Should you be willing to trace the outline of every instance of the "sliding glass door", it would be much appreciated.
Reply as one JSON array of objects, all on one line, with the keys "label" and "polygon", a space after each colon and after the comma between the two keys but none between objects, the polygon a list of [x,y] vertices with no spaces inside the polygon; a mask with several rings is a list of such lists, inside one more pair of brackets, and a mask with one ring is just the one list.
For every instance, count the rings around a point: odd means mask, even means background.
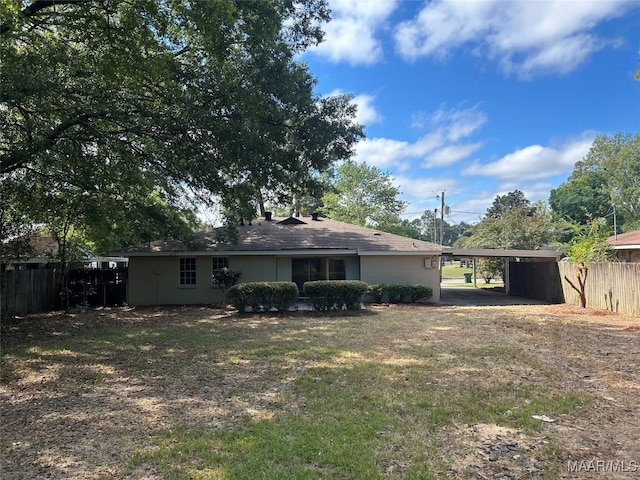
[{"label": "sliding glass door", "polygon": [[344,259],[338,258],[316,257],[307,257],[303,258],[292,258],[292,281],[296,283],[301,294],[303,294],[303,284],[308,281],[325,280],[343,280],[346,278],[345,269],[345,263]]}]

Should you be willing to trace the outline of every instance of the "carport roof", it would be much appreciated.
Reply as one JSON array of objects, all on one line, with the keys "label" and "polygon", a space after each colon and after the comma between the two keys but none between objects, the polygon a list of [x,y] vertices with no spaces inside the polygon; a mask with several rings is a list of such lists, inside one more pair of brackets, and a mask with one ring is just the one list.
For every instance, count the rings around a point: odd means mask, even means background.
[{"label": "carport roof", "polygon": [[475,249],[453,248],[450,250],[445,250],[444,255],[459,257],[484,258],[484,257],[515,258],[545,258],[556,259],[563,256],[560,252],[553,250],[533,250],[511,249]]}]

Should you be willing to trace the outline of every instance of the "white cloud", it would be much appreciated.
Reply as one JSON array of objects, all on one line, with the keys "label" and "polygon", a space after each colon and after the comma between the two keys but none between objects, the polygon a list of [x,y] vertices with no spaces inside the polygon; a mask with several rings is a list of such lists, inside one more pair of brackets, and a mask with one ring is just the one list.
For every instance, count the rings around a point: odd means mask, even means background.
[{"label": "white cloud", "polygon": [[381,114],[377,111],[373,105],[374,97],[367,94],[361,94],[354,97],[353,101],[357,106],[356,121],[363,125],[368,125],[382,122],[383,118]]},{"label": "white cloud", "polygon": [[609,46],[617,44],[618,40],[597,37],[592,31],[595,26],[610,19],[623,16],[631,9],[637,7],[638,3],[625,0],[587,1],[550,0],[545,2],[489,0],[477,2],[446,0],[437,0],[427,3],[414,19],[400,23],[395,30],[396,49],[402,57],[411,61],[425,56],[444,60],[453,50],[463,47],[497,61],[506,73],[515,73],[523,77],[543,72],[565,73],[573,70],[595,52]]},{"label": "white cloud", "polygon": [[488,119],[476,106],[464,109],[440,109],[430,115],[422,114],[425,127],[427,123],[430,131],[412,143],[384,138],[365,139],[356,146],[356,159],[381,168],[392,167],[402,170],[408,169],[410,160],[418,159],[423,161],[425,167],[450,165],[464,159],[480,148],[482,144],[478,142],[467,144],[458,141],[474,134]]},{"label": "white cloud", "polygon": [[451,109],[447,110],[442,107],[435,112],[430,117],[430,122],[432,126],[443,133],[449,141],[457,141],[472,134],[486,123],[487,118],[477,105],[469,108],[459,109]]},{"label": "white cloud", "polygon": [[407,142],[383,138],[376,138],[370,139],[366,138],[357,144],[354,160],[358,162],[364,162],[382,169],[390,167],[394,167],[400,170],[405,170],[408,166],[407,159],[409,158],[408,151],[411,145]]},{"label": "white cloud", "polygon": [[[383,118],[382,114],[376,110],[373,104],[375,97],[368,94],[361,94],[353,97],[352,103],[356,104],[357,109],[355,121],[365,126],[382,122]],[[337,88],[328,94],[329,97],[334,96],[341,95],[345,93]]]},{"label": "white cloud", "polygon": [[497,193],[493,192],[485,192],[468,197],[460,200],[455,198],[448,202],[450,205],[450,218],[446,221],[454,221],[456,224],[462,221],[473,224],[479,222],[493,202]]},{"label": "white cloud", "polygon": [[456,179],[449,177],[437,177],[418,178],[400,175],[394,178],[394,184],[401,190],[403,194],[412,197],[413,199],[428,200],[435,200],[436,195],[438,195],[444,190],[451,193],[459,191]]},{"label": "white cloud", "polygon": [[461,160],[466,158],[481,147],[482,143],[474,143],[470,144],[464,144],[447,146],[433,152],[425,157],[424,167],[443,166],[451,165]]},{"label": "white cloud", "polygon": [[463,170],[463,174],[494,177],[505,180],[514,180],[523,181],[547,178],[569,173],[576,162],[582,159],[588,152],[596,135],[592,132],[586,132],[579,137],[570,140],[558,147],[535,145],[525,147],[508,154],[496,161],[484,164],[477,162]]},{"label": "white cloud", "polygon": [[[549,198],[550,191],[558,186],[547,182],[535,182],[531,184],[524,186],[520,185],[520,190],[524,193],[526,198],[532,202],[536,202],[540,200],[547,202]],[[519,187],[509,188],[509,191],[512,191]]]},{"label": "white cloud", "polygon": [[489,1],[477,2],[462,2],[436,1],[427,3],[415,19],[403,22],[398,25],[395,32],[396,48],[403,57],[412,60],[425,56],[445,57],[450,49],[476,39],[490,27],[486,24],[491,18],[495,7],[494,2]]},{"label": "white cloud", "polygon": [[391,13],[395,10],[398,3],[396,0],[384,1],[352,0],[333,0],[329,2],[332,10],[332,19],[325,27],[325,39],[320,45],[308,50],[333,62],[346,62],[353,65],[371,65],[380,61],[383,56],[382,41],[375,35],[384,24]]}]

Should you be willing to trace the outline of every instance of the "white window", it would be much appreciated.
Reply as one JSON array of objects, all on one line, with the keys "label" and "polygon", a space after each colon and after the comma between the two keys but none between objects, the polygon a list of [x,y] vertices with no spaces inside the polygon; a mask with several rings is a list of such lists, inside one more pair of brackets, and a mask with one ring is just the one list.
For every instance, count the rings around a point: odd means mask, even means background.
[{"label": "white window", "polygon": [[196,258],[180,258],[180,285],[196,285]]}]

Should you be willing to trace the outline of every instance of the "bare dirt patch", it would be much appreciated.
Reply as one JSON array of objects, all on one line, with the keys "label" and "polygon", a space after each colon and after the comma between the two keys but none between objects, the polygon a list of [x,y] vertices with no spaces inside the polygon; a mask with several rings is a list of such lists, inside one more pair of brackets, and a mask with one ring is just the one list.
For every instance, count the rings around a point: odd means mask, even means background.
[{"label": "bare dirt patch", "polygon": [[[447,374],[438,379],[444,389],[474,381],[483,387],[510,378],[515,388],[555,380],[553,393],[580,392],[594,400],[576,411],[543,422],[536,434],[489,423],[457,424],[438,434],[438,443],[452,478],[638,478],[640,471],[640,319],[565,305],[489,307],[374,306],[362,314],[350,314],[357,319],[393,314],[413,321],[396,324],[392,332],[372,321],[371,329],[357,338],[339,334],[346,321],[340,317],[315,316],[307,312],[268,316],[236,315],[233,310],[202,308],[101,309],[65,316],[58,313],[31,316],[2,323],[2,382],[0,386],[2,429],[2,479],[42,478],[77,479],[120,478],[163,478],[151,465],[132,468],[127,464],[134,450],[153,448],[152,438],[175,426],[197,426],[215,430],[231,427],[243,417],[268,418],[282,408],[280,396],[316,359],[301,357],[291,361],[253,353],[251,361],[232,344],[216,344],[216,339],[230,334],[250,346],[252,337],[267,335],[289,341],[305,334],[305,339],[333,335],[332,342],[365,352],[369,360],[412,364],[408,352],[417,347],[441,352],[430,360]],[[458,363],[455,352],[480,346],[487,347],[486,363],[480,355],[472,366]],[[186,334],[193,330],[211,333],[211,349],[191,349]],[[516,351],[535,368],[507,358],[495,362],[498,349]],[[176,339],[160,337],[158,332],[170,328]],[[401,475],[402,465],[381,474]],[[342,362],[359,361],[357,355],[341,358]],[[117,335],[93,335],[118,328]],[[74,350],[66,347],[68,339],[76,340]],[[557,465],[547,468],[551,458]]]}]

